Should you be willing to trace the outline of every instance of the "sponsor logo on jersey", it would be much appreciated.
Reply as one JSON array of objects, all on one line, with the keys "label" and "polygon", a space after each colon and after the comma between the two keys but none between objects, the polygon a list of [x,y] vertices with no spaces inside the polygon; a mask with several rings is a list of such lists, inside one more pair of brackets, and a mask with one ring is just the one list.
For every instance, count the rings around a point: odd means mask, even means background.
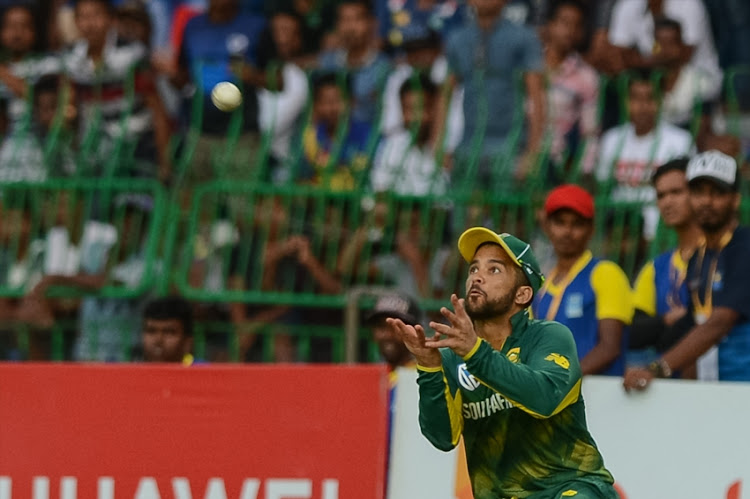
[{"label": "sponsor logo on jersey", "polygon": [[514,363],[518,363],[520,359],[519,360],[520,351],[520,347],[516,347],[511,349],[507,352],[506,356],[510,361]]},{"label": "sponsor logo on jersey", "polygon": [[468,371],[465,363],[458,365],[457,374],[458,380],[460,385],[465,389],[469,391],[473,391],[478,388],[480,384]]},{"label": "sponsor logo on jersey", "polygon": [[509,401],[496,392],[490,396],[478,402],[462,403],[462,414],[465,419],[469,419],[476,420],[488,417],[500,411],[514,407]]},{"label": "sponsor logo on jersey", "polygon": [[565,369],[569,369],[570,364],[569,360],[565,357],[559,354],[555,353],[551,353],[544,359],[553,362],[559,366]]}]

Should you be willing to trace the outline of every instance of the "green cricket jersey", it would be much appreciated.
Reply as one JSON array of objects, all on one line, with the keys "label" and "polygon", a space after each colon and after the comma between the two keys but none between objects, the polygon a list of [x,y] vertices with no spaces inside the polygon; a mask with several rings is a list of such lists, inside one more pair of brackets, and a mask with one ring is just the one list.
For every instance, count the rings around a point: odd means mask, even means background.
[{"label": "green cricket jersey", "polygon": [[419,368],[420,424],[423,433],[434,446],[446,451],[455,447],[463,434],[469,473],[475,499],[574,497],[575,483],[587,484],[601,491],[601,498],[617,498],[611,474],[605,469],[602,457],[587,429],[584,404],[581,392],[581,372],[573,337],[568,328],[556,322],[532,320],[524,310],[512,317],[512,332],[499,352],[482,339],[464,359],[448,349],[442,350],[442,368]]}]

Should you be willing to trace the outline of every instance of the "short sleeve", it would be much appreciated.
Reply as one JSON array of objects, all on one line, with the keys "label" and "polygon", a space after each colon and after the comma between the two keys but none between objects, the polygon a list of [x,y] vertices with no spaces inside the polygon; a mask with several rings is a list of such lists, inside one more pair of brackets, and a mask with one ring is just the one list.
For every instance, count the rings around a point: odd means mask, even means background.
[{"label": "short sleeve", "polygon": [[609,319],[620,320],[628,326],[632,321],[634,311],[632,292],[627,277],[622,269],[615,263],[608,261],[601,261],[595,267],[591,276],[591,284],[596,296],[596,315],[598,320]]},{"label": "short sleeve", "polygon": [[713,306],[729,308],[736,311],[745,319],[750,319],[750,287],[748,283],[750,276],[750,242],[729,247],[724,250],[724,273],[721,277],[721,287],[720,291],[715,287],[713,298]]},{"label": "short sleeve", "polygon": [[633,293],[633,301],[634,309],[643,311],[650,316],[656,316],[656,297],[655,270],[653,261],[649,261],[641,270],[636,278]]}]

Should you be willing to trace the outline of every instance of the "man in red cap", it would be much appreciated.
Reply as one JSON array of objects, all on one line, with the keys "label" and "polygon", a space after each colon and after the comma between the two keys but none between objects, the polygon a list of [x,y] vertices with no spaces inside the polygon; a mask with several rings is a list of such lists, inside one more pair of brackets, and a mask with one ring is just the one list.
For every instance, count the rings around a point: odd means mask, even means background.
[{"label": "man in red cap", "polygon": [[592,196],[586,191],[577,185],[563,185],[550,192],[544,206],[546,217],[544,228],[557,256],[556,265],[535,297],[532,307],[535,318],[558,321],[569,327],[573,333],[583,374],[623,375],[625,366],[625,353],[627,346],[627,330],[633,316],[632,294],[627,276],[617,264],[594,257],[588,247],[593,233],[594,202]]}]

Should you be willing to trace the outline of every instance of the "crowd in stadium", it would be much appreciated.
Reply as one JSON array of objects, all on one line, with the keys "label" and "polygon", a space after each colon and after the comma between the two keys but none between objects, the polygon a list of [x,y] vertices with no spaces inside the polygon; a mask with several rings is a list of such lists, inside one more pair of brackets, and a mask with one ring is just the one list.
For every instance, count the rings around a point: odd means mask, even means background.
[{"label": "crowd in stadium", "polygon": [[[178,293],[192,300],[198,335],[194,355],[201,360],[341,361],[343,312],[348,290],[360,285],[383,285],[417,299],[429,312],[462,286],[466,273],[454,243],[465,226],[488,225],[531,241],[545,273],[554,272],[561,256],[549,224],[591,224],[581,249],[612,260],[596,277],[617,293],[600,324],[621,331],[623,364],[631,321],[657,311],[632,305],[631,288],[646,260],[674,244],[681,224],[661,218],[652,176],[658,166],[710,150],[736,162],[739,192],[744,192],[750,146],[750,4],[743,0],[126,0],[3,0],[0,28],[0,192],[0,359],[125,361],[144,357],[141,335],[143,307],[152,297]],[[553,220],[548,193],[566,183],[584,188],[564,197],[581,201],[572,211],[582,220]],[[242,90],[242,104],[234,111],[219,110],[209,97],[216,83],[232,81]],[[361,356],[376,360],[379,351],[365,345]],[[600,362],[614,368],[606,354]]]}]

